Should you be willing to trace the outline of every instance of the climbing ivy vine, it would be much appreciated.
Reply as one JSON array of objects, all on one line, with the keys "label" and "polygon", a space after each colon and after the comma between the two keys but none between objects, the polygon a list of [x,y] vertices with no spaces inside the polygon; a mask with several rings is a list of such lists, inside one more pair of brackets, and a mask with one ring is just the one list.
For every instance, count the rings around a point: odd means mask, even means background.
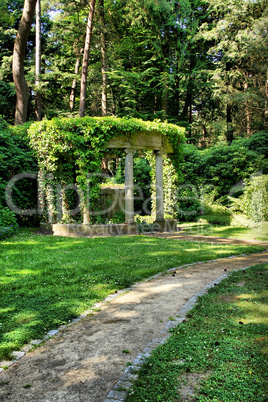
[{"label": "climbing ivy vine", "polygon": [[[184,140],[184,129],[175,125],[158,121],[148,122],[138,119],[124,119],[112,117],[86,117],[82,118],[66,118],[46,120],[32,124],[29,130],[30,142],[36,154],[40,171],[41,187],[45,188],[47,210],[49,202],[51,211],[55,216],[55,197],[62,198],[61,203],[64,211],[63,216],[52,219],[68,221],[68,201],[65,190],[60,192],[55,190],[59,185],[66,189],[70,183],[75,183],[80,191],[84,211],[88,209],[94,211],[99,195],[99,190],[101,179],[101,161],[109,151],[106,144],[112,137],[127,136],[139,131],[151,132],[157,131],[166,136],[174,148],[174,153],[171,159],[178,179],[180,175],[180,163],[182,159],[182,152],[181,147]],[[89,204],[86,203],[86,195],[90,187],[90,193]]]}]

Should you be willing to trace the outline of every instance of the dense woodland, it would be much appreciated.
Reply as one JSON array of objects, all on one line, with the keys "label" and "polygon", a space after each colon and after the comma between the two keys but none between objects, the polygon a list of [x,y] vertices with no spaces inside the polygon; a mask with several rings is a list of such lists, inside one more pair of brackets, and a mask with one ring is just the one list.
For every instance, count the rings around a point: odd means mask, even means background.
[{"label": "dense woodland", "polygon": [[[183,157],[178,159],[180,179],[176,178],[168,160],[164,163],[165,188],[176,193],[177,209],[170,211],[167,207],[166,214],[182,220],[197,219],[204,214],[211,223],[229,224],[232,211],[246,214],[255,223],[268,218],[268,73],[267,0],[183,0],[179,2],[168,0],[84,0],[56,2],[45,0],[1,0],[0,26],[0,224],[8,224],[11,211],[6,208],[5,190],[11,178],[22,172],[37,172],[40,167],[40,156],[44,150],[36,139],[31,143],[28,130],[36,120],[51,121],[49,125],[63,136],[67,131],[74,140],[85,122],[76,117],[113,116],[123,118],[126,124],[135,125],[134,118],[150,121],[173,123],[186,129],[186,141],[181,150]],[[154,167],[148,154],[143,159],[136,156],[134,165],[135,187],[141,187],[147,197],[153,196],[151,177]],[[13,195],[16,204],[25,209],[37,207],[36,185],[29,180],[22,180],[14,186]],[[110,171],[112,183],[124,183],[124,162],[122,156]],[[43,216],[11,216],[11,221],[18,219],[20,224],[36,224]],[[101,145],[102,137],[92,129],[92,143]],[[43,143],[54,150],[56,159],[57,145],[49,140]],[[165,198],[166,206],[173,204],[173,199]],[[78,129],[70,133],[69,127],[71,123]],[[76,175],[68,180],[77,181]],[[63,158],[58,164],[63,167]]]},{"label": "dense woodland", "polygon": [[[85,59],[85,40],[91,5],[94,9],[94,16],[91,12],[93,28],[90,43],[85,98],[85,114],[90,116],[113,115],[120,117],[137,117],[147,120],[160,119],[186,127],[188,142],[205,147],[224,139],[231,143],[234,138],[241,136],[248,137],[255,132],[267,129],[268,108],[267,35],[267,0],[225,0],[184,0],[180,1],[162,0],[127,0],[67,1],[59,2],[41,0],[41,56],[38,52],[38,11],[34,16],[25,52],[25,76],[28,87],[29,101],[27,112],[27,120],[65,116],[78,116],[81,106],[80,86]],[[14,43],[23,9],[23,0],[1,0],[0,33],[0,112],[9,123],[14,124],[16,99],[15,88],[12,76],[12,62]],[[36,60],[41,57],[41,64],[36,71]]]}]

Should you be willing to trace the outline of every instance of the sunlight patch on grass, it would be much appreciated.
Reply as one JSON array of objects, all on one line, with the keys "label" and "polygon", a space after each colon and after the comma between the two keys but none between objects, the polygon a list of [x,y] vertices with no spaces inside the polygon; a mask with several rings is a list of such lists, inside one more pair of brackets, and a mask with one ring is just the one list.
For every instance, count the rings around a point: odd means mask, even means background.
[{"label": "sunlight patch on grass", "polygon": [[85,238],[77,240],[70,238],[59,238],[22,232],[7,242],[1,242],[0,277],[5,279],[0,284],[0,305],[2,309],[0,333],[0,360],[8,355],[13,349],[8,346],[10,333],[16,340],[16,347],[20,347],[25,343],[43,336],[45,332],[67,322],[90,308],[93,304],[104,299],[107,295],[117,290],[128,287],[134,283],[166,270],[194,262],[216,259],[220,256],[224,256],[261,251],[262,247],[250,246],[228,246],[196,243],[187,241],[179,242],[175,240],[140,236],[108,238]]},{"label": "sunlight patch on grass", "polygon": [[[235,402],[239,400],[244,401],[265,402],[267,394],[267,346],[268,342],[267,318],[264,314],[267,310],[267,281],[263,273],[268,270],[268,263],[249,268],[245,271],[234,272],[217,286],[210,289],[207,294],[200,298],[193,310],[188,313],[188,319],[170,331],[172,335],[165,343],[153,351],[152,355],[146,360],[138,374],[138,379],[128,392],[127,402],[150,401],[174,401],[183,398],[193,400],[206,401],[210,400]],[[184,387],[190,382],[190,378],[196,378],[195,387]]]}]

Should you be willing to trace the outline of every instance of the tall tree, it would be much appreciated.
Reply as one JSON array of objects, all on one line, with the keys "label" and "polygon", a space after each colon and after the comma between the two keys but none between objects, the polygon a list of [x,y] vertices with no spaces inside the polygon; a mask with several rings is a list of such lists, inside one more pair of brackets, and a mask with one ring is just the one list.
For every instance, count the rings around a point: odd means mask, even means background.
[{"label": "tall tree", "polygon": [[13,72],[13,78],[15,86],[17,99],[16,102],[15,121],[15,125],[24,123],[27,119],[28,99],[29,98],[28,87],[25,77],[24,70],[24,63],[25,55],[27,44],[28,37],[30,32],[31,26],[34,16],[36,0],[25,0],[23,10],[22,17],[19,26],[14,45],[12,70]]},{"label": "tall tree", "polygon": [[90,3],[90,7],[88,16],[86,34],[84,50],[81,79],[80,100],[79,113],[79,117],[84,117],[85,115],[86,101],[86,96],[87,78],[89,58],[90,48],[92,38],[93,22],[95,7],[96,0],[91,0]]},{"label": "tall tree", "polygon": [[35,112],[37,121],[41,121],[41,95],[39,85],[40,85],[41,65],[41,0],[37,0],[36,5],[36,39],[35,60],[35,85],[36,101]]},{"label": "tall tree", "polygon": [[101,51],[101,56],[102,88],[102,101],[101,103],[102,115],[105,116],[107,115],[107,72],[108,68],[107,63],[106,39],[106,26],[105,19],[104,6],[104,2],[103,0],[99,0],[99,7],[100,25],[101,33],[100,31]]},{"label": "tall tree", "polygon": [[226,139],[230,143],[235,135],[239,135],[244,133],[249,135],[256,130],[265,128],[265,85],[267,69],[268,43],[267,18],[268,17],[267,0],[250,1],[246,0],[229,0],[225,2],[218,0],[208,0],[211,18],[211,23],[202,25],[200,33],[204,39],[214,41],[209,50],[209,54],[213,55],[216,72],[214,79],[218,86],[217,90],[221,95],[223,102],[226,108]]}]

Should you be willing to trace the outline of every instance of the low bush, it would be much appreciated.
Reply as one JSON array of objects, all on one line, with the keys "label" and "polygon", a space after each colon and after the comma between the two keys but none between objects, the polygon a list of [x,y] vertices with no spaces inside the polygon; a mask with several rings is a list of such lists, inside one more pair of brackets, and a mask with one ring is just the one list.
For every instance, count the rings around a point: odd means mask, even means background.
[{"label": "low bush", "polygon": [[242,228],[254,228],[258,227],[258,222],[257,224],[254,220],[247,218],[248,217],[242,214],[233,214],[231,222],[231,226],[233,227]]},{"label": "low bush", "polygon": [[221,205],[215,204],[210,207],[211,208],[206,208],[205,214],[203,216],[204,220],[205,218],[209,223],[219,225],[225,226],[229,226],[231,222],[232,213],[228,210],[228,208]]},{"label": "low bush", "polygon": [[12,236],[17,230],[18,228],[18,224],[16,219],[16,215],[10,209],[6,208],[0,207],[0,240],[3,240],[7,238]]},{"label": "low bush", "polygon": [[16,233],[18,227],[16,226],[15,228],[13,225],[7,226],[2,226],[0,223],[0,240],[3,240],[10,237]]},{"label": "low bush", "polygon": [[195,221],[199,218],[201,211],[202,206],[200,200],[199,195],[195,187],[190,185],[185,185],[180,187],[177,194],[178,208],[177,216],[179,221]]},{"label": "low bush", "polygon": [[249,218],[256,222],[268,221],[268,175],[262,175],[260,176],[256,176],[246,182],[246,187],[245,185],[244,193],[241,197],[241,209],[247,216]]},{"label": "low bush", "polygon": [[122,211],[117,211],[114,215],[109,221],[108,223],[113,224],[117,224],[124,223],[125,221],[125,213],[121,210]]},{"label": "low bush", "polygon": [[13,226],[18,226],[18,225],[15,213],[10,210],[9,208],[5,207],[4,208],[0,206],[0,225],[4,225],[8,226],[12,225]]},{"label": "low bush", "polygon": [[[12,178],[18,174],[25,173],[37,173],[38,169],[34,153],[29,144],[29,139],[27,134],[27,130],[30,125],[30,123],[13,127],[6,122],[0,117],[0,205],[7,206],[6,201],[5,192],[7,185]],[[12,200],[17,207],[22,210],[32,209],[37,207],[37,181],[26,178],[21,178],[13,187],[12,196]],[[16,215],[20,226],[35,225],[39,222],[36,216],[28,216]]]},{"label": "low bush", "polygon": [[152,213],[152,215],[146,215],[142,216],[137,214],[137,215],[134,216],[134,220],[138,227],[139,234],[140,233],[144,233],[153,231],[154,221],[155,221],[155,217]]}]

